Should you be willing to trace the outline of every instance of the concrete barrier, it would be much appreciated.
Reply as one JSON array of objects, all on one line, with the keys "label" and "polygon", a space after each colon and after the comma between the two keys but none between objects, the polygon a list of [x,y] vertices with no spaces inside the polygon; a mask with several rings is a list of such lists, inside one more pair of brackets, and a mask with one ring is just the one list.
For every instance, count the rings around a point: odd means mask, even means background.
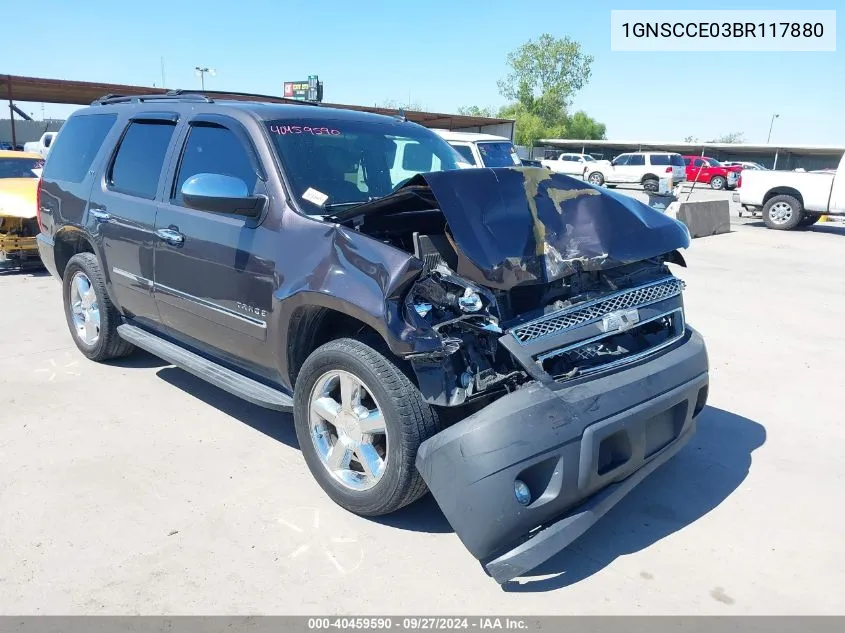
[{"label": "concrete barrier", "polygon": [[[678,220],[687,226],[692,238],[698,238],[730,232],[730,208],[728,200],[714,200],[687,202],[679,200],[677,195],[681,190],[676,189],[675,193],[667,195],[647,192],[640,190],[620,190],[620,192],[642,202],[652,208],[668,215]],[[681,194],[681,198],[687,197]]]},{"label": "concrete barrier", "polygon": [[672,202],[665,212],[686,225],[692,238],[706,237],[730,232],[730,213],[728,201],[724,200],[717,201],[679,202]]}]

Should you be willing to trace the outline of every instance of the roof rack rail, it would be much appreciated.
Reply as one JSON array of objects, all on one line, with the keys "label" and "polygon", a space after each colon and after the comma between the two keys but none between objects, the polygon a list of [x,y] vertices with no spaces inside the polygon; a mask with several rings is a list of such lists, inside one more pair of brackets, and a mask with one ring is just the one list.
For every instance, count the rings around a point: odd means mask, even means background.
[{"label": "roof rack rail", "polygon": [[134,95],[107,94],[93,101],[91,105],[104,105],[122,103],[138,103],[157,100],[181,100],[200,101],[213,104],[214,100],[210,94],[219,98],[234,97],[250,97],[259,101],[264,100],[301,105],[308,105],[319,106],[320,102],[304,101],[276,96],[233,91],[174,89],[163,93]]},{"label": "roof rack rail", "polygon": [[104,105],[122,103],[139,103],[147,101],[162,100],[194,100],[210,103],[214,100],[201,94],[192,94],[184,95],[180,94],[175,91],[170,91],[166,93],[162,93],[141,95],[126,95],[108,94],[93,101],[91,105]]},{"label": "roof rack rail", "polygon": [[320,102],[292,99],[275,95],[269,95],[253,93],[234,91],[206,90],[180,89],[168,91],[167,94],[190,95],[209,95],[223,98],[230,96],[252,97],[257,100],[270,99],[274,101],[294,104],[299,105],[306,105],[321,106]]}]

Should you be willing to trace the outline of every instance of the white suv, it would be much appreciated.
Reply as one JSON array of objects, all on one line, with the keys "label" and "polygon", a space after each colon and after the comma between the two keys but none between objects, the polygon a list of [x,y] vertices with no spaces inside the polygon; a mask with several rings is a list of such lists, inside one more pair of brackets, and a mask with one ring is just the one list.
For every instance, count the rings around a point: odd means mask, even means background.
[{"label": "white suv", "polygon": [[432,129],[450,145],[473,167],[504,167],[522,164],[515,147],[509,138],[486,134],[476,133],[455,132],[437,129]]},{"label": "white suv", "polygon": [[674,186],[686,179],[686,167],[682,156],[678,153],[664,152],[637,152],[621,154],[611,161],[596,161],[585,174],[585,178],[593,185],[612,184],[639,184],[647,191],[659,191],[659,179],[671,176]]}]

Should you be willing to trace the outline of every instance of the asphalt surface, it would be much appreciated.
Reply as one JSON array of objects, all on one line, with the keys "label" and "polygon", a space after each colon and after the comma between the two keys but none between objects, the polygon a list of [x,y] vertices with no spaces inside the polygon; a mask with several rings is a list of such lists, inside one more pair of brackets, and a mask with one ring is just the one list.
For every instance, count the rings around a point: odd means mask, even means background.
[{"label": "asphalt surface", "polygon": [[86,361],[73,346],[62,312],[60,285],[47,275],[0,275],[0,528],[0,613],[7,614],[629,614],[829,614],[845,612],[845,541],[842,537],[845,427],[842,423],[842,355],[845,333],[845,224],[821,224],[808,231],[782,233],[742,220],[730,234],[696,240],[685,255],[690,268],[675,271],[687,281],[687,319],[704,334],[709,345],[712,373],[710,404],[700,418],[698,434],[678,456],[655,473],[579,541],[527,577],[501,589],[463,547],[429,496],[395,517],[374,521],[350,515],[331,503],[310,476],[298,451],[290,417],[251,406],[143,353],[123,362],[99,365]]}]

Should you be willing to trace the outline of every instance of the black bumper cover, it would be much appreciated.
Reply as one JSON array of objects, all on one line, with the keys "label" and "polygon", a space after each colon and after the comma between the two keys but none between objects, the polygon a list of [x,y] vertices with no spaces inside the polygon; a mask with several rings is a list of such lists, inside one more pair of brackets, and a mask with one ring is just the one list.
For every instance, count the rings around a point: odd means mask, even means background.
[{"label": "black bumper cover", "polygon": [[[699,334],[690,328],[681,343],[656,358],[608,375],[560,384],[535,384],[503,397],[473,415],[435,435],[420,446],[416,464],[438,504],[464,544],[497,582],[503,583],[529,571],[573,542],[656,468],[677,453],[695,432],[695,417],[706,403],[708,384],[708,361],[705,345]],[[521,479],[531,490],[532,501],[525,507],[515,500],[514,480]]]}]

